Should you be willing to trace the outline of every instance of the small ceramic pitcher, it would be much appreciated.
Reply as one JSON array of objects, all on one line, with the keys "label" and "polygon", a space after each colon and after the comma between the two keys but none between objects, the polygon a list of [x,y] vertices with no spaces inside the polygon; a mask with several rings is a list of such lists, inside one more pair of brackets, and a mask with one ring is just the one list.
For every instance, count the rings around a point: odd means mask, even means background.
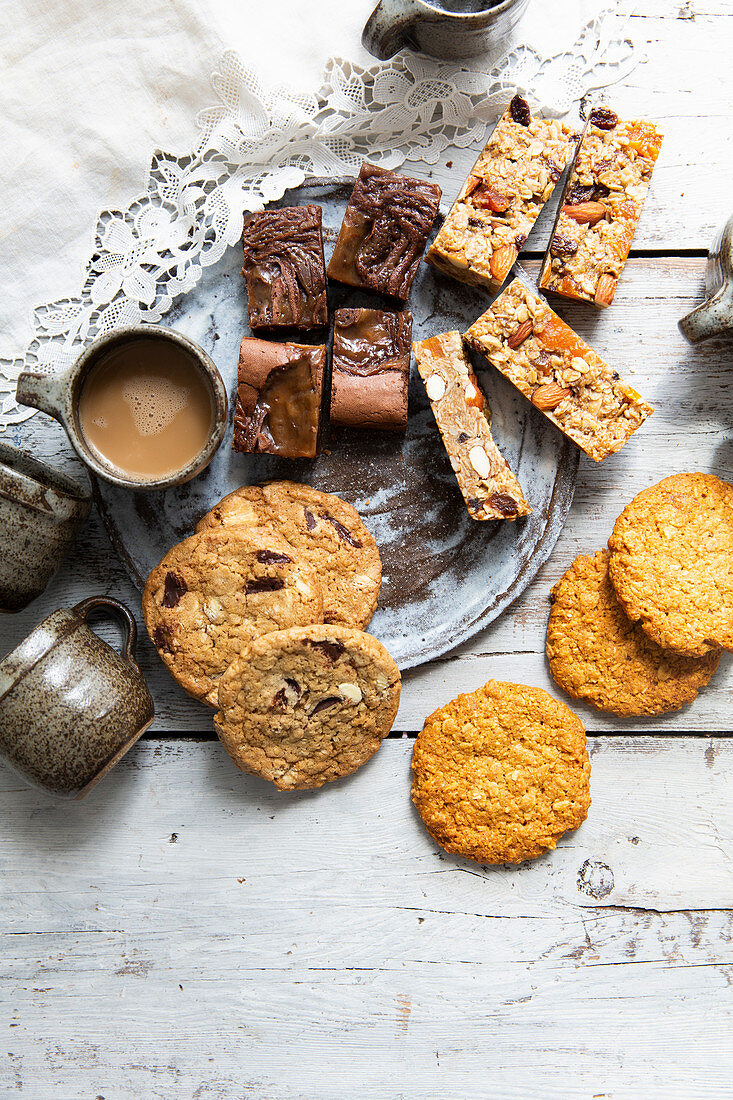
[{"label": "small ceramic pitcher", "polygon": [[[120,329],[100,337],[87,347],[71,367],[51,373],[24,370],[19,376],[16,389],[16,398],[19,403],[37,408],[59,421],[63,426],[76,453],[94,474],[116,485],[136,490],[161,490],[186,482],[202,471],[210,462],[222,441],[228,424],[228,401],[226,388],[216,365],[207,353],[191,339],[173,330],[154,325],[135,325]],[[209,387],[214,409],[214,428],[203,450],[183,468],[167,476],[153,481],[125,474],[102,462],[86,441],[80,427],[79,410],[80,395],[87,375],[104,355],[123,344],[138,339],[165,341],[183,348],[197,366]]]},{"label": "small ceramic pitcher", "polygon": [[90,510],[91,494],[89,487],[82,485],[7,443],[0,441],[0,611],[13,612],[21,610],[43,591],[73,543]]},{"label": "small ceramic pitcher", "polygon": [[[81,798],[108,772],[148,728],[154,717],[154,704],[135,659],[136,623],[127,606],[107,596],[87,598],[72,609],[57,610],[40,623],[0,664],[0,758],[28,782],[60,797]],[[106,609],[122,619],[127,635],[120,655],[86,625],[87,615],[96,608]]]},{"label": "small ceramic pitcher", "polygon": [[718,234],[709,254],[706,275],[706,284],[707,300],[679,321],[679,327],[688,340],[692,343],[733,332],[733,215]]},{"label": "small ceramic pitcher", "polygon": [[502,44],[526,8],[529,0],[486,0],[482,3],[470,0],[435,0],[431,3],[426,0],[381,0],[366,23],[362,35],[362,42],[366,49],[380,60],[388,59],[405,47],[439,58],[454,59],[477,55]]}]

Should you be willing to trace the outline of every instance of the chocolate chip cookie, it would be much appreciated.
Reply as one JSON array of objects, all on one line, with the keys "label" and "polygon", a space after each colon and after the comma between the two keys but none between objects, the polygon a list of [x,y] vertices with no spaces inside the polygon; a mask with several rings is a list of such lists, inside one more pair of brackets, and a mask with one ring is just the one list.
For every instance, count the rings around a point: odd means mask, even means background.
[{"label": "chocolate chip cookie", "polygon": [[733,649],[733,485],[709,474],[685,473],[673,475],[642,491],[628,504],[615,523],[608,545],[611,552],[609,575],[619,601],[630,619],[637,621],[648,636],[660,646],[690,657],[700,657],[718,648]]},{"label": "chocolate chip cookie", "polygon": [[263,525],[271,527],[294,548],[298,557],[314,569],[319,579],[323,593],[325,621],[360,628],[368,624],[376,608],[381,582],[381,561],[375,540],[351,505],[337,497],[306,485],[287,481],[275,481],[259,486],[244,486],[223,498],[197,525],[196,532],[224,525]]},{"label": "chocolate chip cookie", "polygon": [[568,707],[538,688],[491,680],[473,693],[461,695],[429,716],[415,742],[412,761],[413,779],[412,798],[431,836],[449,852],[483,863],[521,862],[554,848],[565,831],[577,828],[586,817],[590,803],[590,768],[583,725]]},{"label": "chocolate chip cookie", "polygon": [[582,699],[599,709],[622,716],[655,715],[678,709],[692,701],[700,689],[708,683],[719,663],[720,651],[716,650],[700,658],[690,658],[662,649],[645,634],[638,623],[631,622],[618,601],[608,576],[609,552],[599,551],[593,555],[579,557],[552,589],[553,604],[548,623],[546,651],[552,675],[558,685],[572,697]]},{"label": "chocolate chip cookie", "polygon": [[225,672],[219,683],[219,710],[214,719],[217,734],[238,768],[269,780],[282,790],[314,788],[352,773],[374,754],[394,723],[400,696],[400,672],[383,645],[367,633],[337,625],[314,625],[283,630],[257,638]]},{"label": "chocolate chip cookie", "polygon": [[224,528],[192,536],[172,548],[148,577],[143,596],[143,614],[150,637],[171,674],[188,693],[215,708],[219,676],[257,636],[294,625],[322,621],[322,598],[319,583],[312,569],[296,557],[295,552],[272,532]]}]

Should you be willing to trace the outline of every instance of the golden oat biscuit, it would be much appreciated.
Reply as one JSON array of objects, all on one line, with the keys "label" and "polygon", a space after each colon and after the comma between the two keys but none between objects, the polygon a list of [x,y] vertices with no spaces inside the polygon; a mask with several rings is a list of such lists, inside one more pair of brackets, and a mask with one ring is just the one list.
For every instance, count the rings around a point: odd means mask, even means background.
[{"label": "golden oat biscuit", "polygon": [[322,621],[322,599],[320,585],[311,567],[296,558],[294,550],[273,533],[235,528],[221,528],[194,535],[173,547],[148,577],[142,600],[143,614],[150,637],[171,674],[188,693],[211,706],[217,706],[218,678],[257,636],[292,626]]},{"label": "golden oat biscuit", "polygon": [[576,829],[585,819],[590,805],[590,768],[583,725],[568,707],[539,688],[491,680],[473,693],[461,695],[429,716],[414,745],[412,798],[431,836],[447,851],[483,863],[522,862],[554,848],[565,831]]},{"label": "golden oat biscuit", "polygon": [[338,497],[303,484],[287,481],[275,481],[259,486],[244,486],[225,497],[199,521],[196,532],[223,525],[266,526],[274,530],[294,548],[298,557],[309,564],[317,574],[323,591],[325,621],[360,628],[368,624],[376,609],[382,574],[380,557],[375,540],[353,507]]},{"label": "golden oat biscuit", "polygon": [[546,651],[552,675],[557,685],[574,698],[582,699],[600,710],[623,716],[656,715],[678,709],[692,701],[700,689],[708,683],[719,663],[720,651],[716,650],[701,658],[690,658],[662,649],[646,635],[639,625],[628,618],[616,597],[608,575],[609,551],[599,551],[592,555],[579,557],[552,589],[553,604],[548,621]]},{"label": "golden oat biscuit", "polygon": [[709,474],[685,473],[673,475],[639,493],[625,508],[615,523],[608,545],[611,552],[609,575],[616,594],[629,619],[639,622],[646,634],[661,647],[691,657],[700,657],[719,648],[733,649],[733,485]]},{"label": "golden oat biscuit", "polygon": [[400,697],[400,672],[384,646],[369,634],[334,624],[291,628],[266,635],[253,642],[222,676],[219,686],[219,710],[213,721],[220,740],[238,768],[269,780],[282,790],[315,788],[353,773],[375,753],[394,724]]}]

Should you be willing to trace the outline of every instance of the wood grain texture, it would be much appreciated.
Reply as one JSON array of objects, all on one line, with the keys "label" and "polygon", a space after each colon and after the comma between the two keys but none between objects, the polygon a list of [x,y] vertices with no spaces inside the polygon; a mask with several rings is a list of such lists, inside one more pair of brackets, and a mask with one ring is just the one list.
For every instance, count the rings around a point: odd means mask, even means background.
[{"label": "wood grain texture", "polygon": [[[553,554],[524,595],[487,630],[450,656],[406,675],[397,730],[419,730],[426,715],[460,691],[473,690],[491,676],[535,684],[554,690],[543,659],[549,588],[579,553],[588,553],[604,546],[617,514],[636,492],[667,474],[688,469],[711,471],[726,479],[733,479],[733,447],[729,430],[733,419],[733,341],[713,341],[692,349],[677,330],[676,321],[700,299],[705,268],[702,258],[647,258],[630,259],[612,308],[600,315],[582,305],[558,305],[558,311],[656,407],[656,412],[622,451],[599,466],[582,457],[575,498],[568,521]],[[8,647],[18,641],[32,625],[56,606],[73,603],[92,592],[106,592],[127,601],[139,615],[139,596],[111,552],[106,536],[95,516],[82,535],[66,568],[55,578],[46,594],[20,615],[3,620],[3,639]],[[690,708],[657,720],[619,720],[579,705],[575,707],[590,731],[674,730],[733,731],[733,678],[730,659],[725,656],[715,679]],[[210,713],[191,700],[171,681],[142,629],[140,645],[141,662],[156,701],[157,716],[152,730],[211,731]],[[69,470],[77,468],[61,428],[41,413],[8,436]],[[488,393],[499,381],[493,371],[483,374]],[[526,265],[534,275],[539,267],[536,261]]]},{"label": "wood grain texture", "polygon": [[587,822],[552,853],[520,868],[485,868],[443,854],[427,836],[409,801],[410,741],[390,740],[356,776],[315,793],[286,794],[237,772],[217,744],[142,742],[83,803],[58,805],[24,789],[6,772],[0,772],[0,871],[8,883],[1,919],[0,995],[7,1006],[7,1056],[0,1060],[1,1094],[43,1098],[200,1097],[463,1097],[727,1096],[733,1072],[729,1038],[733,1015],[733,924],[733,863],[727,850],[733,822],[729,793],[733,772],[733,743],[721,739],[597,738],[591,743],[593,804]]}]

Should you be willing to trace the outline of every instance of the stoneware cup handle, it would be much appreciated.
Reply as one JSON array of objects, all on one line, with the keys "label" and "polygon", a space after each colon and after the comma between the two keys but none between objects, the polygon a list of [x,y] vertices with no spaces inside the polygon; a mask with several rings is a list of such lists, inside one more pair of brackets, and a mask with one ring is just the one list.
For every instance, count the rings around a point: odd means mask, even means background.
[{"label": "stoneware cup handle", "polygon": [[16,399],[18,403],[36,408],[46,413],[55,419],[63,421],[70,417],[70,372],[59,372],[49,373],[25,371],[19,375],[16,388]]},{"label": "stoneware cup handle", "polygon": [[697,343],[701,341],[730,331],[733,327],[733,303],[725,287],[721,287],[714,295],[679,321],[678,325],[684,336],[692,343]]},{"label": "stoneware cup handle", "polygon": [[77,617],[85,621],[89,612],[97,608],[107,609],[122,621],[125,628],[125,639],[122,651],[122,657],[138,669],[136,658],[137,628],[135,619],[127,607],[119,601],[111,597],[101,596],[88,598],[75,606],[72,611]]},{"label": "stoneware cup handle", "polygon": [[389,59],[405,46],[410,44],[409,32],[416,20],[419,10],[412,0],[381,0],[370,16],[362,32],[362,43],[370,53],[381,60]]}]

